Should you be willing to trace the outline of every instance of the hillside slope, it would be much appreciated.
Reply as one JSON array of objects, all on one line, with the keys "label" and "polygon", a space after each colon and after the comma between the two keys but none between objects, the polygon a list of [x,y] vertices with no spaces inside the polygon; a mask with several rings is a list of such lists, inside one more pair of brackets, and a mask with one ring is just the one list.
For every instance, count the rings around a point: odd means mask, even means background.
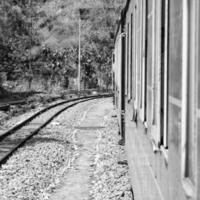
[{"label": "hillside slope", "polygon": [[[0,11],[1,15],[0,20],[1,27],[0,32],[0,44],[1,48],[0,65],[0,85],[8,81],[15,82],[22,79],[28,82],[28,88],[31,89],[34,80],[39,81],[43,85],[45,90],[48,90],[56,85],[68,88],[70,84],[69,77],[77,77],[78,49],[78,31],[79,9],[86,8],[90,11],[86,20],[82,20],[81,31],[81,50],[82,80],[83,86],[88,88],[95,87],[104,87],[109,87],[110,81],[111,57],[111,53],[113,46],[113,37],[115,30],[116,20],[124,3],[123,0],[47,0],[40,1],[38,0],[21,0],[17,1],[3,0],[0,5]],[[70,87],[76,87],[74,84]]]}]

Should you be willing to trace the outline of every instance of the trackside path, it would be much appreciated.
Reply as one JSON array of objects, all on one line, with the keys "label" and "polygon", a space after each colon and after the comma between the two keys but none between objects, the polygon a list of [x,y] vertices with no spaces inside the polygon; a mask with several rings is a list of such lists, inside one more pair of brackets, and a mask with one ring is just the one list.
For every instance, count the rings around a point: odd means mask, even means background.
[{"label": "trackside path", "polygon": [[106,200],[111,199],[116,200],[120,199],[129,200],[133,199],[129,182],[128,172],[128,168],[129,167],[117,164],[119,160],[125,158],[123,148],[118,146],[117,143],[119,139],[117,134],[118,132],[118,128],[116,118],[114,118],[113,108],[111,100],[104,100],[94,105],[90,105],[87,110],[83,114],[83,116],[78,125],[74,131],[74,143],[76,147],[76,157],[70,169],[64,178],[62,186],[56,190],[54,194],[51,196],[51,200],[57,199],[60,200]]},{"label": "trackside path", "polygon": [[85,102],[70,109],[60,115],[54,120],[25,146],[17,151],[0,170],[0,200],[92,200],[98,200],[117,199],[132,200],[131,188],[129,183],[128,170],[127,165],[121,165],[117,162],[124,159],[124,149],[117,144],[119,139],[117,133],[118,133],[117,120],[113,109],[111,97],[110,99],[102,99]]}]

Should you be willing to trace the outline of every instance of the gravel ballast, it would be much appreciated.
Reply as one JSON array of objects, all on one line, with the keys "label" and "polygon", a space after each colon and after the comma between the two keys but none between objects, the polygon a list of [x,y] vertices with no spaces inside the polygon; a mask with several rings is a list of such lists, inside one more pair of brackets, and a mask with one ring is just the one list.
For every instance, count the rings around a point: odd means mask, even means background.
[{"label": "gravel ballast", "polygon": [[[54,120],[50,124],[31,140],[24,147],[19,149],[0,169],[0,200],[46,200],[51,199],[52,195],[58,188],[62,188],[63,182],[63,177],[67,178],[69,173],[72,168],[76,169],[76,161],[81,154],[84,148],[83,145],[75,133],[77,129],[75,127],[82,127],[86,121],[90,122],[90,117],[91,113],[98,115],[93,107],[96,107],[101,110],[100,106],[104,106],[101,100],[91,100],[93,101],[86,102],[69,109]],[[131,200],[133,199],[128,172],[128,167],[126,164],[122,164],[126,158],[124,148],[118,145],[119,138],[118,133],[117,119],[112,117],[115,113],[113,115],[112,107],[111,100],[107,100],[106,104],[111,106],[106,112],[107,113],[103,118],[102,122],[98,122],[101,128],[96,132],[98,137],[95,141],[93,152],[90,152],[93,158],[91,159],[89,164],[90,176],[88,184],[89,191],[88,200],[106,200],[110,199],[117,200]],[[84,137],[83,133],[88,130],[79,133],[80,129],[78,131],[80,137]],[[93,125],[97,127],[94,120]]]},{"label": "gravel ballast", "polygon": [[118,142],[120,138],[117,134],[118,132],[117,118],[111,118],[116,114],[112,113],[106,117],[103,124],[106,128],[103,132],[102,130],[99,137],[99,141],[96,146],[96,156],[94,162],[91,164],[94,166],[93,179],[91,183],[91,193],[90,191],[91,200],[110,200],[108,199],[117,200],[133,200],[133,195],[128,172],[128,166],[126,162],[125,150],[123,146],[118,146]]},{"label": "gravel ballast", "polygon": [[58,117],[50,124],[31,140],[27,145],[20,149],[4,164],[0,170],[0,200],[47,200],[49,195],[59,183],[61,178],[70,166],[70,160],[72,159],[74,151],[74,147],[70,133],[72,132],[73,126],[77,126],[76,125],[82,116],[82,112],[87,108],[88,101],[70,109]]}]

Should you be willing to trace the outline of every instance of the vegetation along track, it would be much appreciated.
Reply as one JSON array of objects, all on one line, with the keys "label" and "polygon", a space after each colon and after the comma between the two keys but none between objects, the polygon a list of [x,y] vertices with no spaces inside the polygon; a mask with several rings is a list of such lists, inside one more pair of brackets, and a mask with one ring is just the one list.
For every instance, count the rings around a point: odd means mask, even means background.
[{"label": "vegetation along track", "polygon": [[30,139],[49,123],[57,116],[64,111],[69,108],[76,105],[77,104],[86,101],[98,98],[109,97],[112,95],[108,94],[104,94],[102,95],[98,95],[82,97],[68,100],[57,103],[43,109],[39,111],[30,117],[15,126],[1,135],[0,136],[0,165],[1,165],[6,162],[9,157],[20,147],[22,146]]}]

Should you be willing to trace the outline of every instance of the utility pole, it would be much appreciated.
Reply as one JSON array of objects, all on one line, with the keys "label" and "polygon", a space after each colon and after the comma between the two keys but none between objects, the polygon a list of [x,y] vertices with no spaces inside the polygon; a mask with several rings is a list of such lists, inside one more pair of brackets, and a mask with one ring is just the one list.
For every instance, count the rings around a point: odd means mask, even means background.
[{"label": "utility pole", "polygon": [[[28,71],[29,74],[28,77],[29,75],[28,80],[28,89],[30,90],[31,89],[32,77],[32,73],[31,58],[31,52],[32,42],[30,37],[30,47],[29,58],[30,56],[29,60],[30,58],[28,65],[29,69],[29,73]],[[31,36],[32,38],[32,28],[33,24],[32,19],[32,9],[31,11],[32,7],[31,9],[32,4],[31,6],[31,0],[28,1],[28,2],[31,15],[30,17],[31,17],[30,21],[31,19],[31,26],[30,30]]]},{"label": "utility pole", "polygon": [[81,17],[79,14],[79,48],[78,63],[78,75],[77,80],[78,94],[80,94],[81,84]]},{"label": "utility pole", "polygon": [[77,83],[78,94],[80,95],[81,85],[81,20],[87,20],[89,17],[89,9],[87,8],[80,8],[79,11],[79,45],[78,60],[78,68]]}]

